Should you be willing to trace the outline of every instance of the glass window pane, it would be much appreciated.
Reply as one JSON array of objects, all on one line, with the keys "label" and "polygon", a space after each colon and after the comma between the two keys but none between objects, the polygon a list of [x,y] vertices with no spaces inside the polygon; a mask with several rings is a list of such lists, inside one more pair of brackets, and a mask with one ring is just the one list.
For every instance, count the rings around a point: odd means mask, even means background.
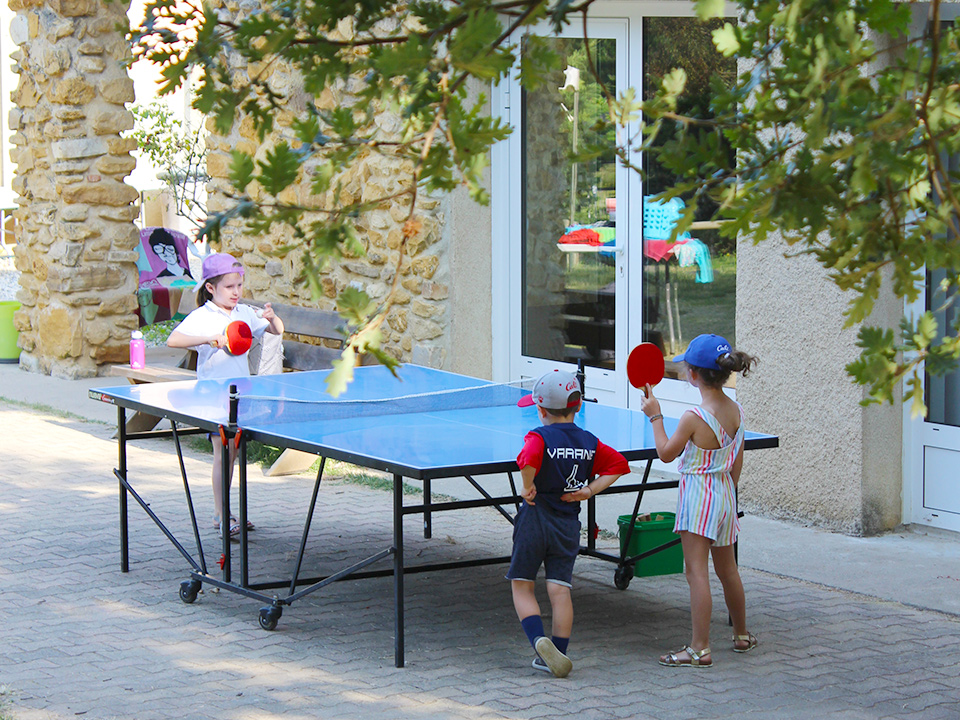
[{"label": "glass window pane", "polygon": [[[588,71],[585,43],[581,38],[538,39],[551,45],[564,61],[541,88],[523,91],[522,224],[523,292],[522,353],[527,356],[565,362],[583,360],[585,365],[614,367],[615,308],[615,254],[610,248],[615,242],[615,131],[601,138],[594,127],[596,120],[608,113],[601,87]],[[615,66],[616,40],[592,39],[588,45],[602,82],[613,92],[616,86]],[[569,157],[589,144],[610,147],[610,151],[582,163],[569,163]]]},{"label": "glass window pane", "polygon": [[[650,197],[671,187],[677,179],[647,153],[643,160],[646,172],[644,187],[644,316],[643,339],[661,347],[667,359],[667,376],[677,377],[676,368],[670,361],[684,350],[691,339],[702,333],[717,333],[736,345],[736,241],[723,238],[715,228],[697,227],[672,243],[668,241],[673,226],[691,198],[677,198],[666,204],[649,202]],[[736,80],[736,61],[719,54],[713,46],[711,32],[722,25],[723,19],[704,24],[694,18],[645,18],[643,34],[644,98],[651,98],[657,89],[650,77],[660,77],[680,66],[687,72],[687,89],[678,106],[677,113],[704,116],[708,113],[713,83],[718,80],[729,86]],[[700,197],[694,219],[698,224],[709,219],[717,207],[711,200]],[[667,142],[672,135],[665,126],[658,139],[658,145]]]},{"label": "glass window pane", "polygon": [[[928,408],[926,421],[945,425],[960,426],[960,368],[944,375],[925,375],[925,402]],[[941,269],[927,273],[926,290],[926,309],[933,312],[938,324],[938,342],[948,332],[952,335],[957,332],[956,328],[959,318],[957,304],[960,300],[956,293],[946,296],[940,288],[941,284],[947,277],[947,271]],[[960,175],[960,155],[942,159],[950,174]],[[953,237],[953,241],[960,241],[960,238]]]}]

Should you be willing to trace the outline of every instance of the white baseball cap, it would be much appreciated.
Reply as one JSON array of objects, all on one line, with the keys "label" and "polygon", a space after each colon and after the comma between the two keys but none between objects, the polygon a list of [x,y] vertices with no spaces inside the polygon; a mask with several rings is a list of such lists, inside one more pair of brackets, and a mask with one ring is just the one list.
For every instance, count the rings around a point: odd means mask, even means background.
[{"label": "white baseball cap", "polygon": [[531,395],[525,396],[518,401],[518,406],[524,407],[533,405],[552,410],[560,410],[574,408],[579,404],[579,399],[571,403],[570,395],[575,392],[581,392],[580,383],[572,373],[563,370],[555,369],[541,376],[535,384]]}]

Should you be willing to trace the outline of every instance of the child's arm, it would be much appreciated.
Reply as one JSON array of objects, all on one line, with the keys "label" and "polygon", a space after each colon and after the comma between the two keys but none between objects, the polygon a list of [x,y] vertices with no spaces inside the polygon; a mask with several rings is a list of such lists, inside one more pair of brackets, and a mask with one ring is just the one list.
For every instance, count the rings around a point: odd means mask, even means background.
[{"label": "child's arm", "polygon": [[535,505],[534,499],[536,495],[536,489],[534,481],[537,471],[533,466],[527,465],[520,469],[523,486],[520,494],[529,505]]},{"label": "child's arm", "polygon": [[261,317],[268,321],[269,325],[266,331],[276,335],[282,335],[284,331],[284,326],[282,321],[275,313],[270,302],[264,304]]},{"label": "child's arm", "polygon": [[196,347],[202,345],[210,345],[216,348],[225,348],[227,345],[227,339],[225,335],[216,335],[203,337],[188,335],[176,330],[174,330],[167,339],[167,347],[183,349]]},{"label": "child's arm", "polygon": [[520,494],[529,505],[536,505],[533,501],[536,495],[535,478],[541,467],[544,444],[542,437],[532,431],[525,436],[523,447],[517,458],[517,464],[520,471],[523,485]]},{"label": "child's arm", "polygon": [[694,414],[686,412],[681,416],[676,430],[673,436],[668,437],[665,430],[659,402],[653,394],[652,386],[648,384],[645,389],[645,393],[641,401],[641,410],[650,418],[659,459],[663,462],[671,462],[681,454],[687,442],[692,436],[697,426],[697,419]]},{"label": "child's arm", "polygon": [[629,464],[622,454],[598,440],[594,461],[593,471],[599,474],[595,478],[576,491],[563,494],[560,499],[567,502],[575,502],[584,501],[608,488],[621,476],[630,472]]},{"label": "child's arm", "polygon": [[579,489],[573,492],[562,494],[561,500],[567,502],[576,502],[589,500],[591,497],[600,493],[611,485],[625,473],[618,473],[599,476]]},{"label": "child's arm", "polygon": [[667,437],[662,418],[652,421],[655,442],[659,459],[663,462],[667,463],[671,462],[679,456],[692,436],[697,426],[697,416],[690,412],[685,412],[680,418],[674,435]]},{"label": "child's arm", "polygon": [[735,488],[737,487],[742,468],[743,458],[743,447],[741,446],[731,471],[732,480]]}]

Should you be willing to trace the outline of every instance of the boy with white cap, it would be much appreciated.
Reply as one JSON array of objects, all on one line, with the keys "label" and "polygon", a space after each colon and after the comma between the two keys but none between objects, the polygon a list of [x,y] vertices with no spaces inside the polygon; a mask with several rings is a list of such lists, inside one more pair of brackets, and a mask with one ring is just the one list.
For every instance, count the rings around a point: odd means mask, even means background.
[{"label": "boy with white cap", "polygon": [[[523,629],[537,653],[533,666],[563,678],[572,670],[572,663],[566,654],[573,623],[573,609],[571,595],[572,571],[580,546],[580,503],[607,488],[630,469],[624,457],[575,424],[574,419],[581,405],[580,384],[572,373],[555,369],[540,377],[534,387],[532,401],[520,404],[536,404],[541,425],[526,435],[524,447],[517,460],[523,482],[521,494],[524,500],[515,520],[511,564],[506,577],[510,580],[514,604]],[[541,563],[544,567],[552,615],[552,637],[546,637],[533,586]]]}]

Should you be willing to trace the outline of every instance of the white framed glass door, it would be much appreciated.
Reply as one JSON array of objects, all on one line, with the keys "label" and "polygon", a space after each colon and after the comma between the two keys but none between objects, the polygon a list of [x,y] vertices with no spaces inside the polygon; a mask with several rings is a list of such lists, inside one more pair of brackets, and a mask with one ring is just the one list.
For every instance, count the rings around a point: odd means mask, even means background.
[{"label": "white framed glass door", "polygon": [[[950,372],[939,377],[924,373],[924,392],[928,413],[926,418],[912,419],[908,408],[904,408],[904,460],[903,521],[960,532],[960,404],[960,363]],[[915,304],[906,308],[907,313],[918,314],[928,310],[935,314],[941,338],[945,328],[954,328],[960,316],[959,297],[946,297],[940,287],[946,271],[927,271],[924,292]],[[960,156],[941,158],[949,173],[960,173]],[[950,23],[960,14],[960,8],[941,8],[941,22]]]},{"label": "white framed glass door", "polygon": [[[518,83],[511,89],[514,132],[510,182],[513,198],[510,227],[510,249],[517,272],[511,287],[512,331],[511,377],[534,377],[553,368],[584,369],[588,396],[603,395],[606,401],[622,402],[625,381],[617,366],[627,347],[626,222],[616,205],[625,199],[627,174],[614,153],[617,140],[612,129],[601,137],[594,128],[597,119],[608,113],[601,81],[612,94],[624,91],[627,80],[627,20],[603,19],[589,22],[590,41],[584,41],[577,27],[562,35],[543,38],[562,59],[564,64],[539,89],[521,89]],[[603,147],[610,148],[585,162],[569,163],[569,157],[588,146]],[[597,69],[600,82],[587,70],[591,61]]]},{"label": "white framed glass door", "polygon": [[[942,376],[924,375],[925,400],[928,410],[927,417],[910,420],[909,412],[905,410],[904,427],[908,427],[904,467],[908,485],[904,489],[904,521],[960,532],[960,410],[960,365],[954,371]],[[958,310],[955,305],[944,306],[944,299],[938,288],[943,271],[928,273],[923,302],[926,308],[934,312],[941,330],[956,322]],[[954,165],[960,167],[960,162],[955,160]]]},{"label": "white framed glass door", "polygon": [[[615,96],[631,87],[648,94],[656,90],[644,82],[648,70],[663,74],[698,57],[699,66],[687,68],[696,103],[702,103],[716,73],[731,71],[713,49],[709,27],[698,23],[688,2],[616,2],[592,4],[588,25],[589,43],[584,43],[581,24],[573,22],[566,33],[546,39],[563,59],[563,65],[541,89],[524,90],[516,80],[495,88],[494,107],[515,128],[511,138],[494,149],[492,170],[494,279],[494,367],[502,378],[534,377],[557,366],[575,371],[579,362],[584,366],[587,395],[609,404],[639,407],[639,393],[626,382],[626,362],[630,349],[646,340],[660,345],[672,371],[657,390],[659,398],[683,407],[698,398],[669,363],[698,332],[718,332],[735,343],[735,243],[720,244],[715,230],[698,228],[698,235],[675,242],[649,236],[653,220],[643,197],[665,189],[671,179],[661,172],[646,189],[637,173],[627,170],[617,159],[612,146],[638,136],[639,124],[608,131],[609,137],[599,137],[592,120],[608,110],[597,80],[586,70],[587,49],[597,68],[600,81]],[[569,156],[588,144],[602,147],[605,141],[611,148],[571,167]],[[713,209],[705,207],[697,213],[707,217]],[[682,245],[699,251],[674,252]],[[630,161],[641,166],[645,159],[637,156]]]}]

